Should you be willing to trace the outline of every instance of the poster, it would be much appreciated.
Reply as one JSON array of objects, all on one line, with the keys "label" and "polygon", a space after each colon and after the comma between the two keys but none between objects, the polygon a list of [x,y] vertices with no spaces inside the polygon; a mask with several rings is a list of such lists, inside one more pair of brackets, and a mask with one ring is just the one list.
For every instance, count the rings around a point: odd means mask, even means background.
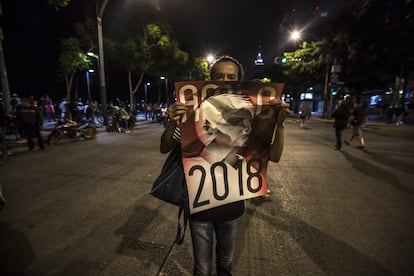
[{"label": "poster", "polygon": [[284,85],[280,83],[270,83],[264,84],[258,81],[233,81],[229,82],[211,81],[195,81],[191,82],[179,82],[175,84],[177,101],[183,103],[188,110],[179,123],[181,131],[181,142],[184,168],[189,196],[190,213],[195,213],[229,203],[259,196],[266,194],[267,188],[266,176],[269,150],[276,122],[274,107],[270,103],[272,99],[279,99]]}]

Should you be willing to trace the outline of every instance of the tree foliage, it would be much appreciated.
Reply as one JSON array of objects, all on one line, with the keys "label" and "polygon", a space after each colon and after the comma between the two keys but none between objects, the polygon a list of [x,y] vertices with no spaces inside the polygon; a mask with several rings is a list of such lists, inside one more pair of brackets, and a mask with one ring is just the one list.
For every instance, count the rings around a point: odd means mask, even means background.
[{"label": "tree foliage", "polygon": [[332,65],[340,65],[344,68],[353,63],[358,55],[359,46],[358,42],[353,41],[347,32],[336,32],[336,33],[326,35],[319,40],[301,43],[298,49],[292,52],[285,52],[284,56],[287,60],[283,67],[283,71],[285,75],[300,75],[306,79],[306,82],[301,81],[302,85],[306,85],[310,82],[314,84],[323,83],[323,95],[325,104],[324,109],[324,114],[330,116],[330,107],[328,103],[330,103],[330,93],[328,93],[328,83]]},{"label": "tree foliage", "polygon": [[[115,61],[124,69],[127,75],[129,91],[131,103],[133,102],[134,96],[142,82],[144,75],[162,76],[167,76],[172,79],[179,78],[184,75],[188,75],[188,71],[189,55],[185,51],[181,50],[177,42],[170,37],[165,27],[151,23],[144,26],[142,34],[131,34],[124,40],[120,42],[112,41],[106,44],[110,54]],[[158,101],[159,103],[162,95],[158,95]]]},{"label": "tree foliage", "polygon": [[97,47],[97,31],[96,20],[91,18],[92,17],[87,17],[83,22],[79,22],[75,23],[74,28],[76,37],[78,38],[80,43],[80,47],[86,52],[93,51],[95,51]]},{"label": "tree foliage", "polygon": [[88,69],[90,64],[90,60],[83,50],[81,49],[79,40],[73,36],[68,38],[62,39],[61,46],[61,52],[59,56],[60,73],[62,77],[65,81],[66,87],[66,98],[69,99],[71,98],[71,90],[74,77],[77,72]]}]

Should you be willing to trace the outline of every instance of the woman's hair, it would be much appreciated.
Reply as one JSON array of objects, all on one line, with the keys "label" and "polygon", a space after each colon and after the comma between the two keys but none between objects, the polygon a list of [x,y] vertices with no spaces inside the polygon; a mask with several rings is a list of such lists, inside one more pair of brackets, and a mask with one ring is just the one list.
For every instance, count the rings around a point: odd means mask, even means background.
[{"label": "woman's hair", "polygon": [[228,61],[232,62],[236,64],[238,68],[238,80],[243,80],[244,78],[244,71],[243,67],[240,62],[236,59],[228,55],[224,55],[220,57],[219,57],[213,64],[210,69],[210,77],[212,80],[216,69],[216,67],[220,62],[224,62]]}]

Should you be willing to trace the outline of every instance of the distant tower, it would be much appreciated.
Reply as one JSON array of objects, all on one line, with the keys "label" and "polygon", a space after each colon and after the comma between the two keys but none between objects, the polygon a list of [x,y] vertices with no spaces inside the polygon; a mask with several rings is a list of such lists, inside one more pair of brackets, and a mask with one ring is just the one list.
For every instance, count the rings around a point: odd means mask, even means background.
[{"label": "distant tower", "polygon": [[258,51],[257,56],[254,62],[256,66],[262,66],[264,65],[264,61],[262,57],[261,50],[261,42],[259,42],[258,49]]}]

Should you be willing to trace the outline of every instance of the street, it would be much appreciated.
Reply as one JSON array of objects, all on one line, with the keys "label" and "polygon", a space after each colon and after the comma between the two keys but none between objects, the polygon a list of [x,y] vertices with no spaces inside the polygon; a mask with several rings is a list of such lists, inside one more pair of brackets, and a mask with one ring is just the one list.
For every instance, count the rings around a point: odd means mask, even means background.
[{"label": "street", "polygon": [[[65,140],[54,146],[47,146],[45,151],[28,152],[22,151],[8,158],[0,167],[0,181],[7,204],[0,212],[0,275],[158,275],[192,275],[192,250],[189,227],[183,245],[172,245],[176,233],[177,207],[160,201],[148,194],[153,182],[158,175],[166,155],[159,154],[159,139],[164,127],[157,123],[139,123],[131,133],[125,134],[99,131],[96,140],[82,141]],[[233,273],[237,275],[414,275],[414,183],[414,125],[397,126],[371,123],[363,129],[367,147],[363,150],[344,145],[344,151],[334,151],[335,137],[331,122],[313,117],[302,130],[298,118],[289,118],[285,125],[285,147],[280,163],[269,163],[268,178],[271,200],[253,199],[246,201],[246,212],[243,216],[234,258]],[[345,130],[344,139],[350,135],[350,130]]]}]

